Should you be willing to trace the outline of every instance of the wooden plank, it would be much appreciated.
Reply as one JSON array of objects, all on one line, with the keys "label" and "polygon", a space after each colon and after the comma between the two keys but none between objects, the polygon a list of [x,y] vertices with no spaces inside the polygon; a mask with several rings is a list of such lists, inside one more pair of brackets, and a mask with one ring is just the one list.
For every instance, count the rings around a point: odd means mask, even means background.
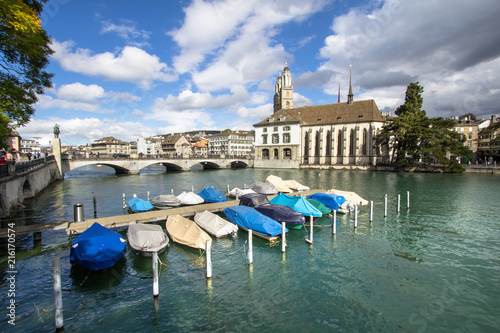
[{"label": "wooden plank", "polygon": [[[264,235],[255,231],[256,230],[252,230],[253,235],[255,235],[262,238],[267,240],[271,242],[274,242],[281,238],[281,236],[270,236]],[[242,229],[248,232],[248,229],[245,228],[239,225],[238,224],[238,228]]]},{"label": "wooden plank", "polygon": [[43,224],[39,224],[22,226],[17,226],[13,228],[6,228],[0,229],[0,237],[7,237],[8,234],[13,234],[12,230],[14,230],[16,235],[18,234],[22,234],[38,232],[46,231],[51,230],[59,230],[68,228],[68,224],[67,220],[62,222],[55,222]]}]

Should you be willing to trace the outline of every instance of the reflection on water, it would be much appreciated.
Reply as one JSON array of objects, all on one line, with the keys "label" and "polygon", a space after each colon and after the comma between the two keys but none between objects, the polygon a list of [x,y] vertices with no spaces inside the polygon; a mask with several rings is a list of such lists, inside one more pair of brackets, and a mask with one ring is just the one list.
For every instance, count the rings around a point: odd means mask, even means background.
[{"label": "reflection on water", "polygon": [[[221,192],[264,180],[270,173],[285,179],[293,179],[312,188],[320,186],[354,191],[374,203],[374,222],[368,223],[369,206],[361,207],[355,231],[353,214],[337,215],[337,235],[332,235],[331,217],[324,217],[315,221],[313,246],[304,242],[310,228],[289,231],[285,258],[281,253],[281,244],[273,245],[255,236],[253,240],[253,267],[250,272],[247,260],[247,232],[239,231],[237,237],[214,239],[212,255],[213,268],[212,289],[207,289],[204,253],[175,243],[160,256],[160,297],[154,304],[152,294],[151,259],[138,257],[129,249],[118,265],[105,272],[89,272],[69,264],[69,246],[74,238],[60,231],[44,232],[41,245],[34,247],[31,235],[18,235],[16,245],[17,327],[23,331],[50,331],[54,328],[53,295],[51,273],[51,258],[61,257],[65,328],[71,332],[102,331],[323,331],[329,330],[394,332],[447,331],[492,332],[499,326],[500,296],[498,285],[500,242],[500,209],[495,201],[499,193],[499,176],[357,172],[348,171],[236,169],[183,172],[167,172],[161,167],[149,168],[134,176],[116,175],[111,168],[76,169],[62,181],[52,184],[35,198],[25,202],[26,208],[11,219],[19,225],[73,220],[73,204],[83,203],[86,218],[94,216],[92,198],[96,198],[97,217],[122,215],[122,194],[129,198],[135,193],[141,197],[190,191],[193,186],[196,192],[207,186],[216,186]],[[0,290],[8,290],[7,242],[0,238]],[[389,197],[388,216],[383,217],[385,193]],[[9,298],[4,291],[0,296],[1,304],[8,304]],[[401,213],[396,212],[397,194],[401,195]],[[406,191],[411,193],[410,209],[406,210]],[[2,328],[8,325],[4,317],[0,322]]]}]

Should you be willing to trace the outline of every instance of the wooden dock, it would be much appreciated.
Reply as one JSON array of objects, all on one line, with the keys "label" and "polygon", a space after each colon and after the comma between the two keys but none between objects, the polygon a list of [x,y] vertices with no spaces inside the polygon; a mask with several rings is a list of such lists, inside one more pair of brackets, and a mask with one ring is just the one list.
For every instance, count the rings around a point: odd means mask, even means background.
[{"label": "wooden dock", "polygon": [[[65,229],[68,235],[73,235],[82,233],[94,223],[97,222],[108,228],[113,228],[127,226],[132,224],[153,222],[166,220],[168,216],[178,214],[185,217],[193,216],[197,213],[206,210],[213,212],[221,212],[224,208],[239,205],[239,200],[232,200],[230,201],[215,203],[207,203],[196,205],[179,207],[163,210],[156,210],[140,213],[133,213],[115,216],[101,218],[89,219],[79,222],[56,222],[44,224],[39,224],[24,226],[19,226],[14,228],[15,234],[21,234],[30,233],[39,234],[43,231]],[[290,195],[301,195],[305,196],[320,192],[325,192],[326,190],[319,189],[301,192],[295,192]],[[12,229],[0,229],[0,237],[5,237],[9,234],[12,234]],[[275,196],[268,196],[269,200]]]}]

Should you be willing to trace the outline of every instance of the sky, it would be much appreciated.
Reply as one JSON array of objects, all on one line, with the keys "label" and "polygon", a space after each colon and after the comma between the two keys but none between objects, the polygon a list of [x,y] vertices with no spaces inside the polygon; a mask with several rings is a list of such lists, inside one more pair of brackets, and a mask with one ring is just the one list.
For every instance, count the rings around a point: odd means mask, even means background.
[{"label": "sky", "polygon": [[500,4],[499,0],[361,0],[357,1],[337,0],[178,0],[133,1],[129,0],[49,0],[41,16],[44,29],[52,38],[49,72],[54,74],[53,87],[39,97],[31,122],[17,131],[23,138],[42,137],[42,145],[50,144],[55,123],[60,126],[60,137],[64,145],[84,145],[109,135],[124,141],[133,141],[142,137],[196,130],[252,130],[252,125],[272,114],[275,82],[286,64],[291,70],[295,107],[337,103],[340,84],[340,102],[346,102],[349,84],[349,72],[351,64],[354,100],[374,99],[380,110],[392,112],[403,103],[407,86],[418,81],[423,88],[424,109],[429,117],[451,117],[472,113],[486,119],[499,112],[500,90]]}]

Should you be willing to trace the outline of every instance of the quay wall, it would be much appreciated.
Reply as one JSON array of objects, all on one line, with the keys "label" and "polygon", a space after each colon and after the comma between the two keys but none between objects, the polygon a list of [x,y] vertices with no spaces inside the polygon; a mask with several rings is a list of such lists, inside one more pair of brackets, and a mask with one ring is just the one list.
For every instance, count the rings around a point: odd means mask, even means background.
[{"label": "quay wall", "polygon": [[254,168],[278,169],[299,169],[300,165],[298,160],[284,160],[264,159],[254,159]]}]

